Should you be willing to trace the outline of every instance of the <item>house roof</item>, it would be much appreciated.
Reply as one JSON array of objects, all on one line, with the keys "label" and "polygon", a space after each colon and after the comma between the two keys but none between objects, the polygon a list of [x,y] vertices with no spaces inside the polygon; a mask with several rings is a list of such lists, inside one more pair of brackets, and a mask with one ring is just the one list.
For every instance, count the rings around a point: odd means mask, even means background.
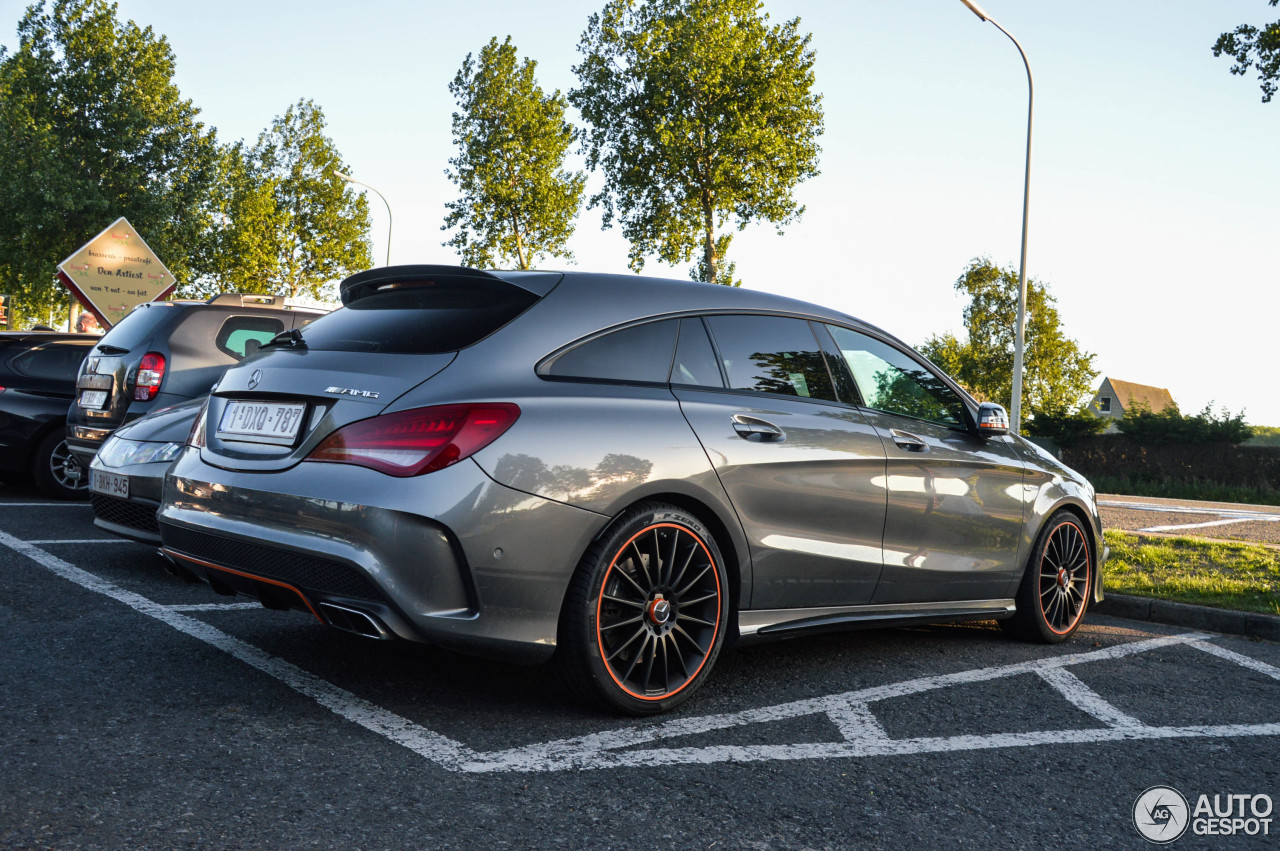
[{"label": "house roof", "polygon": [[1147,406],[1154,414],[1171,407],[1177,407],[1169,389],[1154,387],[1107,377],[1103,383],[1109,383],[1112,391],[1117,399],[1124,408],[1130,408],[1135,404]]}]

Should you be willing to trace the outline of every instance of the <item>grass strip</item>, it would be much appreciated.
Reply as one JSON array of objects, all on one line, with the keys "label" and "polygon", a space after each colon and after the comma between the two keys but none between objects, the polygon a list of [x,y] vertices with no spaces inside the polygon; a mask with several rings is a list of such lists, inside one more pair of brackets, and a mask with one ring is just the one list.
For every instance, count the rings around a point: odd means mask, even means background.
[{"label": "grass strip", "polygon": [[1250,544],[1213,542],[1188,538],[1145,537],[1108,529],[1104,538],[1112,550],[1104,572],[1105,591],[1250,612],[1280,614],[1280,551]]}]

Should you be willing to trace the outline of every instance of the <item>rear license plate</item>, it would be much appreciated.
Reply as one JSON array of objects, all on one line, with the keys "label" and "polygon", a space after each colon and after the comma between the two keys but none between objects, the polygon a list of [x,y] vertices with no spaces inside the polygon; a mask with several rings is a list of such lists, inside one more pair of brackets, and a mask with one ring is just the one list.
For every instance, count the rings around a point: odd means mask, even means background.
[{"label": "rear license plate", "polygon": [[86,390],[81,392],[78,401],[79,407],[94,410],[99,410],[103,408],[107,399],[108,392],[104,390]]},{"label": "rear license plate", "polygon": [[90,490],[105,495],[127,499],[129,495],[129,476],[117,474],[98,469],[90,468]]},{"label": "rear license plate", "polygon": [[217,437],[232,440],[288,445],[293,443],[299,431],[306,405],[299,403],[268,403],[233,401],[228,404],[221,418],[217,431]]}]

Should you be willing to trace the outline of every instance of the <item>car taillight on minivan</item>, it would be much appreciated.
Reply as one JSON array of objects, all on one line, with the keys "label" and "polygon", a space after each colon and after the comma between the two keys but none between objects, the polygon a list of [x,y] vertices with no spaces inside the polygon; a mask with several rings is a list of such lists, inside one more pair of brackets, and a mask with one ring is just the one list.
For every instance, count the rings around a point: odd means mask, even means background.
[{"label": "car taillight on minivan", "polygon": [[163,355],[155,352],[145,354],[140,362],[135,383],[134,401],[150,401],[156,397],[166,369],[166,361]]},{"label": "car taillight on minivan", "polygon": [[433,472],[463,460],[488,445],[506,431],[518,418],[520,411],[518,405],[507,403],[477,403],[426,407],[377,416],[350,424],[331,433],[305,460],[349,464],[367,467],[392,476],[407,477]]}]

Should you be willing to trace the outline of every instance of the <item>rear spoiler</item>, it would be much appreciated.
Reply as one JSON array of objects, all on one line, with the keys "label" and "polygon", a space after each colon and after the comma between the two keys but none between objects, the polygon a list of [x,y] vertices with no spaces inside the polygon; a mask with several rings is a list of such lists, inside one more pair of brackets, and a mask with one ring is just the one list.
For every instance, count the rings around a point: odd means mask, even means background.
[{"label": "rear spoiler", "polygon": [[564,276],[557,272],[513,271],[485,271],[467,267],[442,265],[399,265],[371,269],[348,277],[338,285],[342,305],[349,305],[354,301],[381,290],[392,288],[396,285],[435,285],[458,288],[474,285],[480,288],[503,284],[517,287],[539,296],[545,296]]}]

